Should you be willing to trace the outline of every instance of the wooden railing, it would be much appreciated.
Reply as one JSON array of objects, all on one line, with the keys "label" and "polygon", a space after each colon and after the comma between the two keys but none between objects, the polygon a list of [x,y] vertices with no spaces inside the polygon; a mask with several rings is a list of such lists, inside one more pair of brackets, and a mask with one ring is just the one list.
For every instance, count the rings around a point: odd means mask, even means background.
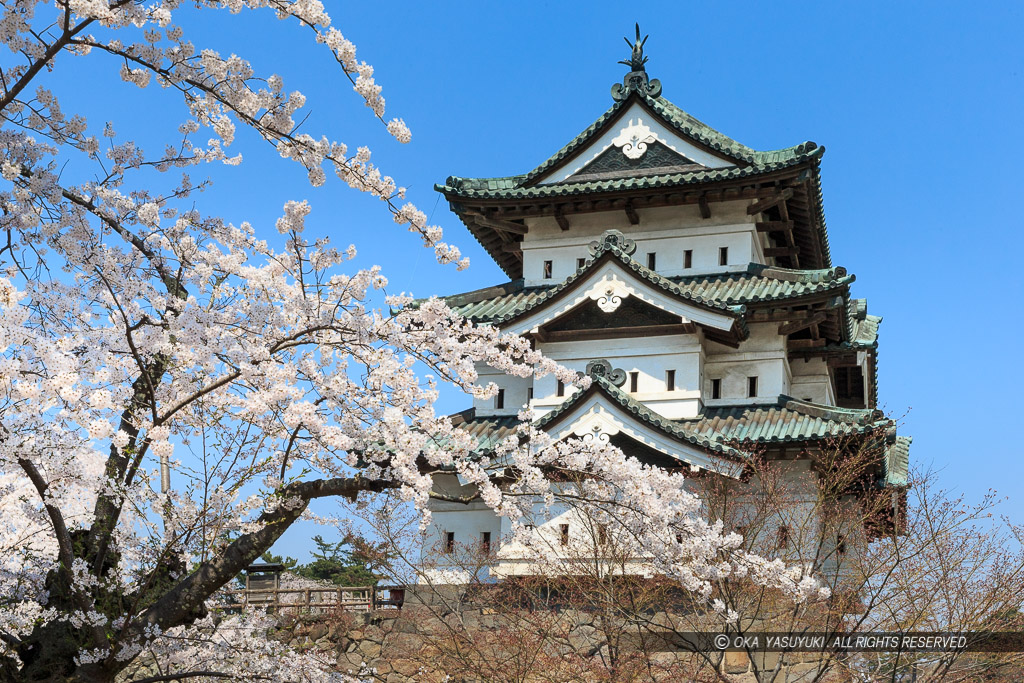
[{"label": "wooden railing", "polygon": [[[405,594],[400,587],[366,587],[311,588],[295,589],[278,588],[229,590],[224,592],[226,599],[225,610],[232,612],[250,608],[265,609],[272,613],[311,614],[323,614],[338,610],[357,612],[366,612],[388,607],[401,608]],[[389,597],[383,597],[384,591],[388,591]]]}]

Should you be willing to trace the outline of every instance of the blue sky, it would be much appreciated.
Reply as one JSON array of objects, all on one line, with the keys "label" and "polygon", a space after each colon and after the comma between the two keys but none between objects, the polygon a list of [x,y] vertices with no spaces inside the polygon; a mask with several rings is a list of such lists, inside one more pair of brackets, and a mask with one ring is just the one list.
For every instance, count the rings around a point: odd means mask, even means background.
[{"label": "blue sky", "polygon": [[[664,97],[736,140],[761,150],[812,140],[827,147],[821,172],[833,262],[858,275],[853,294],[869,298],[869,312],[884,316],[880,340],[880,400],[891,414],[907,416],[902,432],[915,436],[912,458],[941,470],[941,482],[978,499],[990,486],[1011,497],[1008,513],[1024,521],[1018,419],[1024,381],[1020,358],[1022,220],[1020,216],[1024,50],[1021,3],[676,3],[358,3],[343,5],[326,0],[336,24],[358,47],[358,55],[375,66],[390,116],[402,116],[413,130],[413,141],[404,147],[387,136],[322,50],[303,33],[264,14],[178,16],[198,45],[243,55],[262,73],[278,73],[309,98],[307,132],[370,146],[377,161],[473,260],[465,273],[435,264],[431,254],[394,224],[379,203],[330,180],[324,188],[310,189],[302,172],[244,134],[235,145],[247,159],[241,167],[201,169],[217,181],[199,205],[236,222],[249,219],[267,238],[276,237],[273,224],[285,200],[308,198],[314,207],[306,231],[359,247],[358,265],[381,264],[392,282],[389,289],[424,296],[469,290],[506,280],[432,188],[448,176],[504,175],[529,171],[598,117],[611,103],[609,89],[627,69],[616,62],[629,56],[621,36],[632,34],[634,20],[649,34],[647,72],[662,81]],[[62,59],[54,76],[75,91],[64,107],[119,121],[118,130],[149,141],[155,124],[176,126],[184,117],[169,93],[131,91],[116,80],[117,65],[107,62],[109,78],[96,76],[99,56],[81,60]],[[303,556],[310,533],[298,528],[279,542],[277,549]],[[468,401],[446,395],[441,408],[456,411]]]}]

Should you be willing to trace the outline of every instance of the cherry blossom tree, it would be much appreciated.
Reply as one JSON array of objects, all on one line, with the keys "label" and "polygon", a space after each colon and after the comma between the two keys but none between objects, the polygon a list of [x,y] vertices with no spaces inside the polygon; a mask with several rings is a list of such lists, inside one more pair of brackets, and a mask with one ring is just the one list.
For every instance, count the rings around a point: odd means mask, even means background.
[{"label": "cherry blossom tree", "polygon": [[[401,144],[412,136],[401,118],[387,118],[380,85],[317,0],[223,0],[131,2],[127,0],[3,0],[0,37],[6,49],[0,67],[0,174],[0,512],[0,679],[110,681],[126,669],[149,661],[140,681],[215,678],[301,680],[329,677],[324,665],[261,639],[258,618],[215,620],[207,607],[218,590],[269,548],[318,499],[390,492],[424,511],[435,470],[455,471],[478,486],[482,500],[512,519],[566,492],[551,486],[551,470],[586,473],[572,500],[594,500],[655,567],[704,599],[724,575],[746,575],[803,601],[820,596],[814,580],[742,551],[739,537],[700,519],[700,503],[683,490],[679,476],[642,465],[601,444],[553,443],[526,427],[488,460],[473,457],[473,442],[433,409],[442,384],[482,398],[497,391],[478,382],[479,362],[518,376],[553,373],[565,382],[588,383],[533,351],[526,340],[469,324],[436,298],[414,307],[406,295],[388,295],[380,268],[345,268],[355,251],[303,236],[308,202],[288,201],[267,240],[249,223],[235,225],[204,211],[189,169],[205,164],[239,164],[228,151],[238,134],[267,142],[286,160],[302,165],[314,187],[334,176],[357,191],[370,194],[443,263],[462,269],[469,263],[405,196],[405,190],[372,163],[369,149],[298,131],[305,99],[273,74],[258,75],[245,59],[196,46],[174,20],[175,13],[198,12],[229,25],[241,11],[262,11],[303,27],[381,125]],[[63,109],[59,94],[42,85],[47,73],[80,59],[96,70],[113,69],[138,88],[160,88],[180,96],[182,123],[156,154],[117,134],[117,121],[100,123]]]}]

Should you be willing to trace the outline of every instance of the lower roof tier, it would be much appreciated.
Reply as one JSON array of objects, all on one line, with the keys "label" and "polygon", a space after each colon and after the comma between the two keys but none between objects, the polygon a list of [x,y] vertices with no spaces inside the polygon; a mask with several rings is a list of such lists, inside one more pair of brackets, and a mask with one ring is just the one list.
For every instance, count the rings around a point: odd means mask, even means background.
[{"label": "lower roof tier", "polygon": [[[896,435],[895,424],[879,411],[870,409],[848,409],[826,406],[783,396],[773,405],[742,405],[705,408],[698,417],[674,420],[663,417],[634,399],[603,376],[594,376],[590,389],[576,393],[562,404],[535,421],[535,426],[550,432],[554,426],[568,419],[585,404],[604,403],[606,413],[615,411],[637,425],[634,434],[646,430],[660,434],[664,438],[679,444],[680,464],[693,464],[692,460],[683,454],[697,448],[713,458],[724,458],[741,462],[757,451],[771,447],[822,448],[837,444],[850,437],[879,440],[884,450],[879,469],[879,483],[890,486],[904,486],[907,482],[910,438]],[[500,443],[514,434],[521,423],[516,416],[479,416],[471,409],[453,416],[454,426],[475,438],[479,454],[488,454]]]}]

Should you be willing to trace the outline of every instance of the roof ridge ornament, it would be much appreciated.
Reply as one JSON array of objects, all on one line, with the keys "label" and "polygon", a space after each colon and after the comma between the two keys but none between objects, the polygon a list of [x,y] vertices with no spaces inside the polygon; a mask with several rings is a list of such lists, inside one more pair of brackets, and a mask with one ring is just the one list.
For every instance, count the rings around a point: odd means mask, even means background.
[{"label": "roof ridge ornament", "polygon": [[623,37],[627,44],[631,46],[631,58],[627,60],[621,60],[617,62],[628,66],[632,69],[624,78],[623,83],[617,83],[612,86],[611,93],[614,100],[623,101],[633,92],[653,98],[659,97],[662,90],[661,82],[657,79],[649,79],[644,66],[649,58],[643,54],[643,47],[650,35],[645,36],[641,39],[639,26],[637,22],[635,41],[631,42],[628,38]]},{"label": "roof ridge ornament", "polygon": [[599,239],[592,241],[589,245],[589,251],[591,255],[595,257],[604,251],[614,247],[623,253],[628,256],[633,254],[636,250],[636,245],[634,240],[628,238],[619,230],[611,229],[603,232]]},{"label": "roof ridge ornament", "polygon": [[610,362],[606,359],[595,359],[587,363],[585,374],[593,378],[600,377],[604,378],[610,382],[614,387],[620,387],[626,382],[626,372],[618,368],[613,368]]}]

